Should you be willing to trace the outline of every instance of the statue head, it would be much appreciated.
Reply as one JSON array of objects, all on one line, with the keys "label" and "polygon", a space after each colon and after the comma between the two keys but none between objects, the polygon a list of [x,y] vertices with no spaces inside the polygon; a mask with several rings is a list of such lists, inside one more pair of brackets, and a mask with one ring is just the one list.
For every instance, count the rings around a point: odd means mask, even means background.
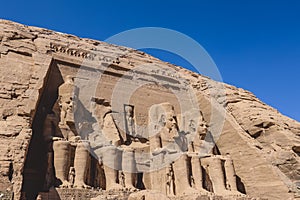
[{"label": "statue head", "polygon": [[177,129],[177,123],[174,108],[170,103],[161,103],[163,104],[159,104],[161,110],[161,114],[159,122],[162,123],[160,124],[170,130],[171,129]]},{"label": "statue head", "polygon": [[176,118],[173,112],[167,112],[165,118],[165,127],[169,129],[177,129],[177,123]]},{"label": "statue head", "polygon": [[70,75],[67,75],[65,81],[65,83],[72,83],[75,81],[73,79],[74,77]]},{"label": "statue head", "polygon": [[201,120],[200,118],[197,129],[197,133],[200,138],[200,139],[204,140],[206,135],[208,131],[208,126],[206,122],[205,122],[203,118]]},{"label": "statue head", "polygon": [[70,173],[75,173],[75,168],[74,167],[70,167]]},{"label": "statue head", "polygon": [[173,132],[172,134],[175,136],[179,135],[178,134],[178,127],[177,120],[175,114],[174,107],[169,103],[163,103],[159,104],[156,104],[151,106],[149,112],[149,134],[156,134],[161,131]]},{"label": "statue head", "polygon": [[125,105],[125,108],[126,116],[132,116],[133,114],[133,107],[129,105]]}]

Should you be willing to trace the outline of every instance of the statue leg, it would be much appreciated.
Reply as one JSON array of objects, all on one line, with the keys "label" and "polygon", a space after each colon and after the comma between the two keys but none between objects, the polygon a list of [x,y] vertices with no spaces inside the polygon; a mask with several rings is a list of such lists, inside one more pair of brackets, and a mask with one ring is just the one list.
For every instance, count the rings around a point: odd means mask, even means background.
[{"label": "statue leg", "polygon": [[150,177],[150,186],[151,190],[154,190],[159,191],[162,193],[166,193],[166,176],[167,178],[166,172],[167,174],[166,169],[163,165],[166,165],[163,163],[164,159],[164,154],[162,153],[160,153],[154,156],[153,157],[150,164],[150,169],[151,169],[148,176]]},{"label": "statue leg", "polygon": [[234,193],[239,194],[241,193],[239,191],[238,193],[237,184],[236,175],[233,163],[233,160],[229,157],[227,157],[223,160],[225,160],[225,164],[224,164],[226,176],[228,188],[226,188]]},{"label": "statue leg", "polygon": [[173,167],[175,179],[175,191],[176,195],[178,194],[182,194],[192,189],[189,182],[189,175],[187,162],[188,158],[186,154],[183,154],[174,162]]},{"label": "statue leg", "polygon": [[74,161],[75,175],[74,187],[81,188],[91,188],[85,184],[86,174],[86,171],[87,173],[90,164],[89,143],[85,141],[81,141],[83,142],[78,143],[75,152],[75,157]]},{"label": "statue leg", "polygon": [[116,189],[120,189],[123,187],[119,184],[118,183],[118,172],[121,168],[120,164],[121,162],[121,151],[116,148],[117,147],[111,146],[107,146],[109,147],[105,147],[101,148],[101,153],[103,161],[103,166],[105,175],[106,185],[106,190]]},{"label": "statue leg", "polygon": [[53,144],[54,156],[54,160],[55,174],[58,181],[57,185],[59,185],[62,187],[67,187],[68,185],[68,174],[70,166],[70,161],[69,163],[70,157],[70,144],[68,141],[64,141],[60,140],[58,141],[54,141]]},{"label": "statue leg", "polygon": [[213,156],[211,157],[210,157],[202,159],[201,160],[203,164],[207,170],[210,178],[212,182],[213,188],[213,192],[216,194],[220,195],[224,195],[228,194],[228,190],[227,192],[225,185],[224,173],[222,169],[222,165],[221,160],[219,157]]},{"label": "statue leg", "polygon": [[209,192],[207,191],[203,188],[203,177],[201,164],[200,159],[198,156],[192,156],[191,159],[192,170],[192,174],[194,178],[195,188],[196,189],[199,191],[207,193]]},{"label": "statue leg", "polygon": [[125,177],[125,187],[127,188],[134,189],[135,177],[136,173],[135,162],[134,151],[123,151],[122,158],[122,169],[124,173]]},{"label": "statue leg", "polygon": [[144,171],[143,176],[142,182],[144,183],[145,189],[150,190],[152,189],[151,184],[151,173],[149,172],[145,172]]}]

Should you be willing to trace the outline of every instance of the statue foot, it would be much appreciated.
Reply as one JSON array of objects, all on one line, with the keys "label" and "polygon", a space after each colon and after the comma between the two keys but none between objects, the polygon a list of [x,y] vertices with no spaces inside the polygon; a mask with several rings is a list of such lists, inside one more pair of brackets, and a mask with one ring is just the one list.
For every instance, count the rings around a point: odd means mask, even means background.
[{"label": "statue foot", "polygon": [[185,190],[184,190],[183,194],[187,195],[194,194],[198,194],[199,192],[199,191],[191,187],[189,188],[188,188]]},{"label": "statue foot", "polygon": [[122,190],[123,188],[123,186],[119,184],[115,183],[112,184],[111,183],[108,187],[107,185],[107,190]]},{"label": "statue foot", "polygon": [[202,188],[196,188],[201,194],[209,195],[210,194],[214,194]]},{"label": "statue foot", "polygon": [[219,194],[221,194],[225,196],[241,196],[245,195],[237,191],[224,190],[224,191]]},{"label": "statue foot", "polygon": [[229,191],[230,194],[234,196],[246,196],[238,191]]},{"label": "statue foot", "polygon": [[84,183],[77,183],[73,185],[75,186],[73,187],[77,188],[90,189],[91,189],[91,186],[87,185]]},{"label": "statue foot", "polygon": [[61,185],[58,186],[61,188],[67,188],[71,187],[71,184],[67,181],[63,181]]},{"label": "statue foot", "polygon": [[125,187],[126,189],[127,190],[133,192],[137,191],[137,187],[136,189],[133,185],[130,185]]}]

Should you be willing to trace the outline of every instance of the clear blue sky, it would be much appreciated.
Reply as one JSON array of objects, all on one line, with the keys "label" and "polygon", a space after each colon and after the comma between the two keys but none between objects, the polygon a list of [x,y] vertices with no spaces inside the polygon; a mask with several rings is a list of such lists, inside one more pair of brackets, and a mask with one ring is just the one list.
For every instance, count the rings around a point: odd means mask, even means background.
[{"label": "clear blue sky", "polygon": [[[103,40],[122,31],[134,28],[151,26],[169,28],[184,33],[199,42],[211,56],[217,65],[225,82],[251,91],[263,101],[277,109],[284,114],[300,121],[300,81],[299,77],[300,73],[300,1],[294,0],[277,1],[273,0],[254,0],[250,1],[234,0],[211,0],[177,1],[165,0],[137,1],[129,0],[109,1],[91,0],[81,1],[60,1],[56,0],[48,1],[27,1],[15,0],[13,1],[2,1],[0,8],[0,18],[8,19],[22,23],[46,28],[83,37]],[[169,54],[156,51],[151,51],[155,55],[172,63],[188,66],[185,62]]]}]

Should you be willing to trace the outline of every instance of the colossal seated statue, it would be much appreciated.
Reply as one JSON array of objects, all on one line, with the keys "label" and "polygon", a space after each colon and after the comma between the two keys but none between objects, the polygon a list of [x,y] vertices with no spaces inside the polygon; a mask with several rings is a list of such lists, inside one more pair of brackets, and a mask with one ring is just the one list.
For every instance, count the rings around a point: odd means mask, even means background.
[{"label": "colossal seated statue", "polygon": [[[192,172],[197,174],[192,176],[202,177],[202,172],[197,169],[194,165],[199,166],[200,161],[200,167],[204,167],[205,170],[208,174],[211,180],[214,193],[223,195],[230,194],[242,194],[237,191],[236,176],[232,160],[229,155],[224,156],[220,155],[213,155],[216,145],[210,150],[205,148],[210,145],[205,145],[210,142],[214,142],[212,138],[207,138],[212,136],[209,134],[208,125],[201,114],[197,123],[197,127],[194,131],[194,135],[190,138],[188,148],[188,152],[191,157]],[[202,190],[203,188],[203,183],[202,185],[198,179],[195,183],[196,188]],[[193,119],[188,119],[189,122]],[[199,157],[201,159],[198,161]],[[193,133],[192,131],[189,133]]]},{"label": "colossal seated statue", "polygon": [[[44,140],[48,146],[49,151],[48,156],[48,164],[45,182],[45,188],[49,189],[53,185],[60,187],[70,187],[72,186],[80,188],[86,188],[90,187],[85,184],[87,168],[88,170],[90,163],[89,143],[85,141],[82,141],[78,135],[75,125],[74,112],[76,111],[76,107],[74,99],[78,92],[78,88],[74,86],[72,77],[67,76],[65,82],[58,88],[59,97],[53,107],[53,113],[47,115],[44,123],[43,132]],[[69,174],[70,168],[74,168],[74,172],[73,180],[69,180]],[[52,177],[55,173],[56,178],[54,182]]]}]

